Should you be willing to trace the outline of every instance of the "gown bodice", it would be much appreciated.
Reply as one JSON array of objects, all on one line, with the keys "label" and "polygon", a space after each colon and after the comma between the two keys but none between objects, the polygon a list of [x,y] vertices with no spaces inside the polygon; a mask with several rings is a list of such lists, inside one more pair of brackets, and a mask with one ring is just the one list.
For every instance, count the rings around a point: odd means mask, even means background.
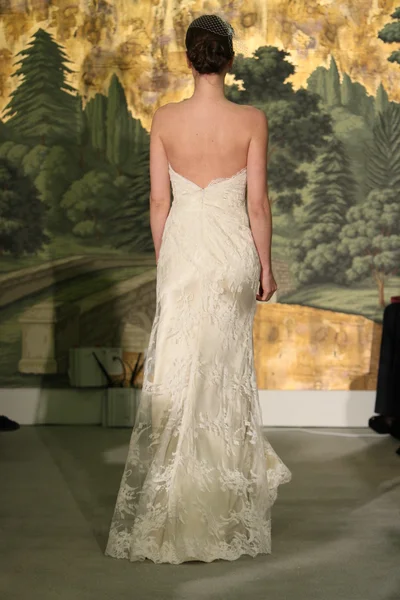
[{"label": "gown bodice", "polygon": [[173,193],[173,203],[176,207],[192,210],[198,210],[201,208],[208,207],[223,210],[231,215],[235,214],[242,218],[246,215],[246,196],[247,168],[245,167],[230,177],[223,177],[214,179],[204,188],[178,173],[169,165],[169,170]]}]

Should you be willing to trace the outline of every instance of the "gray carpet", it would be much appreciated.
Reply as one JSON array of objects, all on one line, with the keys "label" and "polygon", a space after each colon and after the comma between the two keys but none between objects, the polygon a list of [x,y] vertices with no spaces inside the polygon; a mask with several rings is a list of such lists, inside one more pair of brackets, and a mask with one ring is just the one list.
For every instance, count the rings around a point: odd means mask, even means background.
[{"label": "gray carpet", "polygon": [[107,535],[131,430],[115,430],[96,427],[22,427],[19,431],[0,434],[0,468],[1,486],[0,509],[0,597],[9,600],[110,600],[129,599],[196,600],[201,599],[228,600],[400,600],[400,456],[394,454],[399,442],[364,430],[282,429],[266,430],[266,434],[276,450],[293,472],[293,482],[280,488],[280,494],[273,511],[273,554],[253,558],[244,556],[233,562],[189,563],[178,565],[156,565],[149,561],[136,564],[103,556]]}]

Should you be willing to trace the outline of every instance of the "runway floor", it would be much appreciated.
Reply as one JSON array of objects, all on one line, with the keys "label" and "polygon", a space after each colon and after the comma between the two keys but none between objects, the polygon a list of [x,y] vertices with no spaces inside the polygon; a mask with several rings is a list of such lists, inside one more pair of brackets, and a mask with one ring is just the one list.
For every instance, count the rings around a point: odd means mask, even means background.
[{"label": "runway floor", "polygon": [[178,565],[156,565],[150,561],[132,563],[105,557],[103,553],[131,430],[106,429],[99,427],[36,426],[0,434],[0,597],[6,600],[201,600],[400,600],[400,457],[394,453],[400,443],[387,436],[379,436],[366,429],[266,429],[265,433],[275,449],[293,472],[293,482],[281,487],[279,497],[273,511],[273,553],[252,558],[244,556],[233,562],[189,563]]}]

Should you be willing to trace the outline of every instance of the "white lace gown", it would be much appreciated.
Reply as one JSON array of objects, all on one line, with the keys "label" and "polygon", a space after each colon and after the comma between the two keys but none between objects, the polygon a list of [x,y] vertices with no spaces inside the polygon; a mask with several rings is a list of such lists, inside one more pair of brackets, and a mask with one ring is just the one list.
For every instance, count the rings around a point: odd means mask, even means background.
[{"label": "white lace gown", "polygon": [[156,310],[146,357],[141,401],[138,409],[106,548],[106,555],[135,561],[147,558],[157,563],[180,563],[193,560],[208,562],[218,559],[234,560],[243,554],[271,553],[271,508],[276,498],[278,485],[290,481],[291,474],[263,435],[261,413],[255,374],[252,334],[260,272],[260,263],[250,228],[246,205],[246,168],[229,178],[216,179],[203,188],[179,174],[169,167],[173,191],[173,202],[164,228],[157,269]]}]

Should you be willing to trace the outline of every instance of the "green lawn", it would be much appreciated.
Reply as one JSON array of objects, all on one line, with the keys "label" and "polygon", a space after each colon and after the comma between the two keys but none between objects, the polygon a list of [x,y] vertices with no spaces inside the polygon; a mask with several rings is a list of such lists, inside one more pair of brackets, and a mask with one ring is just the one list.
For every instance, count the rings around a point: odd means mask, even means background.
[{"label": "green lawn", "polygon": [[[383,310],[378,303],[378,291],[372,284],[364,283],[363,285],[359,284],[349,288],[332,284],[316,285],[306,286],[293,292],[280,297],[279,301],[283,303],[304,305],[352,314],[360,314],[373,320],[378,322],[382,321]],[[385,288],[385,301],[387,305],[390,301],[390,297],[396,295],[400,295],[400,277],[394,277],[387,281]]]}]

